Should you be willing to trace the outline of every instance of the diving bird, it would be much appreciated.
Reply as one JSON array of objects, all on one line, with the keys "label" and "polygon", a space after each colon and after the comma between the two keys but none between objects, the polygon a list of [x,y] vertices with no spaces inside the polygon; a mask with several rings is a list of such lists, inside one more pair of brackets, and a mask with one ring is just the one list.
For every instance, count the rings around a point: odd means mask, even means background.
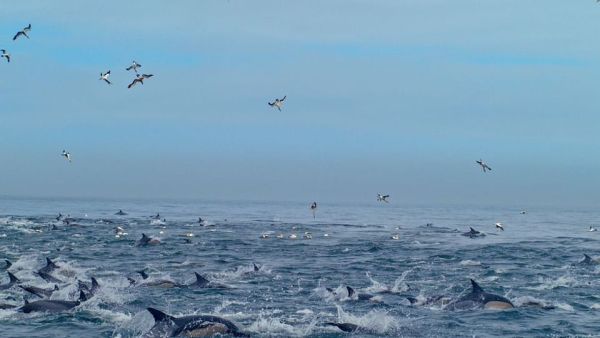
[{"label": "diving bird", "polygon": [[29,40],[29,37],[27,33],[29,33],[31,29],[31,24],[29,24],[29,25],[21,30],[22,31],[17,32],[13,38],[13,41],[20,37],[20,36],[24,36],[28,38]]},{"label": "diving bird", "polygon": [[63,149],[61,156],[65,157],[65,159],[67,159],[70,163],[71,161],[71,154],[68,152],[64,150]]},{"label": "diving bird", "polygon": [[127,71],[134,70],[134,71],[137,75],[138,72],[137,69],[142,67],[142,65],[137,63],[135,60],[132,63],[132,65],[126,68]]},{"label": "diving bird", "polygon": [[100,72],[100,76],[99,80],[104,80],[107,84],[111,85],[112,84],[108,79],[111,73],[111,71],[109,70],[105,73]]},{"label": "diving bird", "polygon": [[504,231],[503,225],[499,222],[495,223],[495,226],[496,228],[501,230]]},{"label": "diving bird", "polygon": [[590,226],[589,230],[590,232],[594,232],[598,230],[592,226]]},{"label": "diving bird", "polygon": [[317,207],[317,202],[313,202],[310,207],[311,210],[313,215],[313,218],[316,218],[316,210],[318,206]]},{"label": "diving bird", "polygon": [[486,172],[486,170],[489,171],[493,170],[484,162],[483,161],[482,159],[479,160],[475,162],[481,166],[483,171]]},{"label": "diving bird", "polygon": [[6,58],[7,62],[10,63],[10,59],[11,57],[9,53],[4,49],[0,49],[0,50],[2,53],[0,56],[1,57]]},{"label": "diving bird", "polygon": [[390,196],[389,194],[387,195],[383,195],[378,193],[377,196],[377,200],[378,202],[382,202],[389,203],[389,201],[387,200]]},{"label": "diving bird", "polygon": [[278,99],[276,98],[274,102],[269,102],[268,104],[272,107],[276,107],[280,112],[283,105],[284,101],[286,98],[286,96],[285,95],[282,99]]}]

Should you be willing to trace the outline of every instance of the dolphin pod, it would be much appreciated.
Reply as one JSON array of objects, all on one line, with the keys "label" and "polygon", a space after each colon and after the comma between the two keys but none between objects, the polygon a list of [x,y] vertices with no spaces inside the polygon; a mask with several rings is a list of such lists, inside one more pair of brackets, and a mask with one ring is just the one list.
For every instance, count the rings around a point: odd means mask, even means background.
[{"label": "dolphin pod", "polygon": [[166,337],[208,337],[218,335],[229,335],[237,337],[249,337],[244,333],[232,322],[220,317],[209,315],[198,315],[179,317],[174,317],[153,308],[147,308],[148,312],[153,316],[155,324],[147,333],[141,336],[145,338]]}]

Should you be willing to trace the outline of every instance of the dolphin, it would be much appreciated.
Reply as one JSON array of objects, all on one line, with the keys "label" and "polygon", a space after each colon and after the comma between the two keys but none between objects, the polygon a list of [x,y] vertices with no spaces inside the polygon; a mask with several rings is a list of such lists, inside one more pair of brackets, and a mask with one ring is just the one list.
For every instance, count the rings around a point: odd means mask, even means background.
[{"label": "dolphin", "polygon": [[242,333],[238,327],[230,321],[220,317],[209,315],[196,315],[180,317],[174,317],[153,308],[147,308],[153,317],[155,322],[154,326],[145,334],[141,337],[147,338],[170,337],[211,337],[217,335],[226,335],[237,337],[250,337],[246,334]]},{"label": "dolphin", "polygon": [[505,297],[485,292],[472,278],[471,281],[472,289],[470,293],[450,303],[446,308],[452,310],[460,310],[476,308],[493,309],[505,309],[514,308],[514,305]]},{"label": "dolphin", "polygon": [[123,216],[128,214],[120,209],[117,213],[114,214],[116,215]]},{"label": "dolphin", "polygon": [[595,259],[590,256],[586,254],[584,254],[584,259],[581,261],[577,263],[580,265],[595,265],[600,264],[600,262],[596,259]]},{"label": "dolphin", "polygon": [[46,260],[47,265],[39,270],[38,269],[38,273],[44,273],[48,274],[59,268],[51,259],[47,257]]},{"label": "dolphin", "polygon": [[349,286],[346,286],[346,287],[348,294],[348,298],[352,298],[356,297],[357,300],[364,301],[377,301],[373,298],[376,296],[366,293],[359,293],[355,292],[355,290]]},{"label": "dolphin", "polygon": [[50,283],[62,283],[64,282],[54,277],[48,273],[47,273],[39,271],[38,272],[34,274],[36,274],[43,279]]},{"label": "dolphin", "polygon": [[78,288],[80,291],[84,291],[84,294],[87,290],[86,298],[89,299],[96,294],[100,287],[99,283],[97,281],[94,277],[91,277],[91,287],[87,287],[89,286],[83,282],[79,280],[78,281]]},{"label": "dolphin", "polygon": [[145,281],[139,284],[138,283],[139,286],[150,287],[170,288],[181,287],[185,287],[185,285],[182,285],[175,282],[171,280],[163,279],[158,279],[147,281],[146,281],[149,277],[149,275],[144,271],[146,270],[141,270],[136,272],[142,276],[142,278]]},{"label": "dolphin", "polygon": [[5,261],[6,265],[5,265],[4,269],[8,270],[12,265],[12,262],[8,261],[10,260],[5,259]]},{"label": "dolphin", "polygon": [[464,236],[472,238],[480,237],[484,237],[485,235],[485,234],[470,227],[470,229],[469,231],[462,234]]},{"label": "dolphin", "polygon": [[31,302],[25,300],[25,305],[18,310],[25,313],[36,312],[49,312],[56,313],[66,311],[78,306],[87,299],[82,290],[80,293],[79,300],[75,301],[49,300],[42,300]]},{"label": "dolphin", "polygon": [[15,275],[10,272],[7,271],[7,273],[9,277],[9,283],[1,285],[0,286],[0,290],[5,290],[10,288],[17,283],[21,281],[15,276]]},{"label": "dolphin", "polygon": [[155,238],[151,238],[144,233],[143,232],[142,237],[137,243],[136,246],[144,246],[151,245],[160,244],[160,240]]},{"label": "dolphin", "polygon": [[4,310],[13,309],[17,307],[17,305],[15,305],[4,303],[0,303],[0,310]]},{"label": "dolphin", "polygon": [[333,326],[337,327],[341,330],[348,333],[353,333],[363,331],[369,331],[355,324],[349,323],[343,323],[325,322],[327,323],[323,323],[327,326]]},{"label": "dolphin", "polygon": [[33,286],[23,286],[19,285],[20,288],[41,298],[49,298],[55,290],[56,291],[60,289],[58,287],[55,283],[54,288],[50,289],[46,289]]}]

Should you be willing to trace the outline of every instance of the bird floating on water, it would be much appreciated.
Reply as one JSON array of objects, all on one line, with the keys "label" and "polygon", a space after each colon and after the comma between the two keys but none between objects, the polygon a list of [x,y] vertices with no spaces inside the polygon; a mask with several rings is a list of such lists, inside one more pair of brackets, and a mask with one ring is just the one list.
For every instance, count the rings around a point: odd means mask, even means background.
[{"label": "bird floating on water", "polygon": [[137,63],[135,60],[132,63],[132,65],[126,68],[127,71],[134,70],[134,71],[137,75],[138,72],[137,69],[142,67],[142,65]]},{"label": "bird floating on water", "polygon": [[382,202],[389,203],[389,201],[387,200],[390,196],[389,194],[387,195],[383,195],[378,193],[377,196],[377,200],[378,202]]},{"label": "bird floating on water", "polygon": [[63,149],[61,156],[65,157],[65,159],[69,161],[70,163],[71,161],[71,154],[68,152],[64,150]]},{"label": "bird floating on water", "polygon": [[598,230],[592,226],[590,226],[589,230],[590,232],[594,232]]},{"label": "bird floating on water", "polygon": [[0,49],[1,53],[0,57],[6,58],[7,62],[10,63],[10,59],[11,57],[9,53],[4,49]]},{"label": "bird floating on water", "polygon": [[13,41],[17,39],[21,36],[24,36],[29,39],[28,33],[31,31],[31,24],[28,25],[28,26],[24,28],[20,31],[17,32],[13,38]]},{"label": "bird floating on water", "polygon": [[274,102],[270,102],[268,103],[271,107],[275,107],[276,108],[280,111],[283,106],[284,101],[286,98],[286,96],[285,96],[281,99],[276,98]]},{"label": "bird floating on water", "polygon": [[485,172],[487,171],[485,170],[490,171],[493,169],[487,165],[482,159],[479,160],[475,162],[481,166],[483,171]]},{"label": "bird floating on water", "polygon": [[108,79],[111,73],[111,71],[109,70],[105,73],[100,72],[100,79],[98,80],[104,80],[107,84],[111,85],[112,84]]}]

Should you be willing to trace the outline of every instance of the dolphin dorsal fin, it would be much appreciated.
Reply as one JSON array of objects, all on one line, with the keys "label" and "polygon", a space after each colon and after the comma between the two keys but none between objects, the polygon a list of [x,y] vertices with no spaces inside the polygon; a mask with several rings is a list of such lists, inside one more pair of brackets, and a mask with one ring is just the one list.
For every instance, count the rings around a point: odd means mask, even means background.
[{"label": "dolphin dorsal fin", "polygon": [[156,309],[150,307],[146,309],[149,311],[153,317],[155,322],[159,322],[167,320],[172,320],[175,318],[167,314]]},{"label": "dolphin dorsal fin", "polygon": [[9,276],[10,284],[12,284],[16,283],[20,281],[15,275],[10,272],[7,272],[8,276]]},{"label": "dolphin dorsal fin", "polygon": [[94,277],[91,277],[92,287],[92,288],[96,288],[99,287],[99,283],[97,281]]},{"label": "dolphin dorsal fin", "polygon": [[142,233],[142,239],[148,239],[149,237],[144,233]]},{"label": "dolphin dorsal fin", "polygon": [[58,285],[55,284],[54,287],[54,291],[58,291],[59,289]]},{"label": "dolphin dorsal fin", "polygon": [[483,289],[472,279],[471,278],[472,292],[474,293],[478,293],[483,292]]},{"label": "dolphin dorsal fin", "polygon": [[589,255],[585,254],[584,255],[584,262],[588,262],[592,260],[592,259]]},{"label": "dolphin dorsal fin", "polygon": [[10,268],[12,265],[12,264],[9,260],[5,260],[6,265],[5,268],[6,269]]},{"label": "dolphin dorsal fin", "polygon": [[194,272],[195,276],[196,276],[196,280],[195,284],[201,285],[205,285],[211,282],[209,282],[209,281],[198,273],[196,272]]},{"label": "dolphin dorsal fin", "polygon": [[259,271],[261,269],[254,263],[253,262],[253,267],[255,272]]},{"label": "dolphin dorsal fin", "polygon": [[28,305],[29,303],[29,302],[25,297],[24,301],[24,305]]},{"label": "dolphin dorsal fin", "polygon": [[476,230],[471,227],[470,228],[470,232],[478,232]]},{"label": "dolphin dorsal fin", "polygon": [[84,292],[82,291],[80,291],[79,300],[80,302],[84,302],[88,300],[88,299]]},{"label": "dolphin dorsal fin", "polygon": [[48,257],[46,258],[47,266],[50,266],[55,268],[58,268],[58,266]]},{"label": "dolphin dorsal fin", "polygon": [[348,297],[352,297],[353,296],[355,292],[354,289],[348,286],[346,288],[348,293]]}]

